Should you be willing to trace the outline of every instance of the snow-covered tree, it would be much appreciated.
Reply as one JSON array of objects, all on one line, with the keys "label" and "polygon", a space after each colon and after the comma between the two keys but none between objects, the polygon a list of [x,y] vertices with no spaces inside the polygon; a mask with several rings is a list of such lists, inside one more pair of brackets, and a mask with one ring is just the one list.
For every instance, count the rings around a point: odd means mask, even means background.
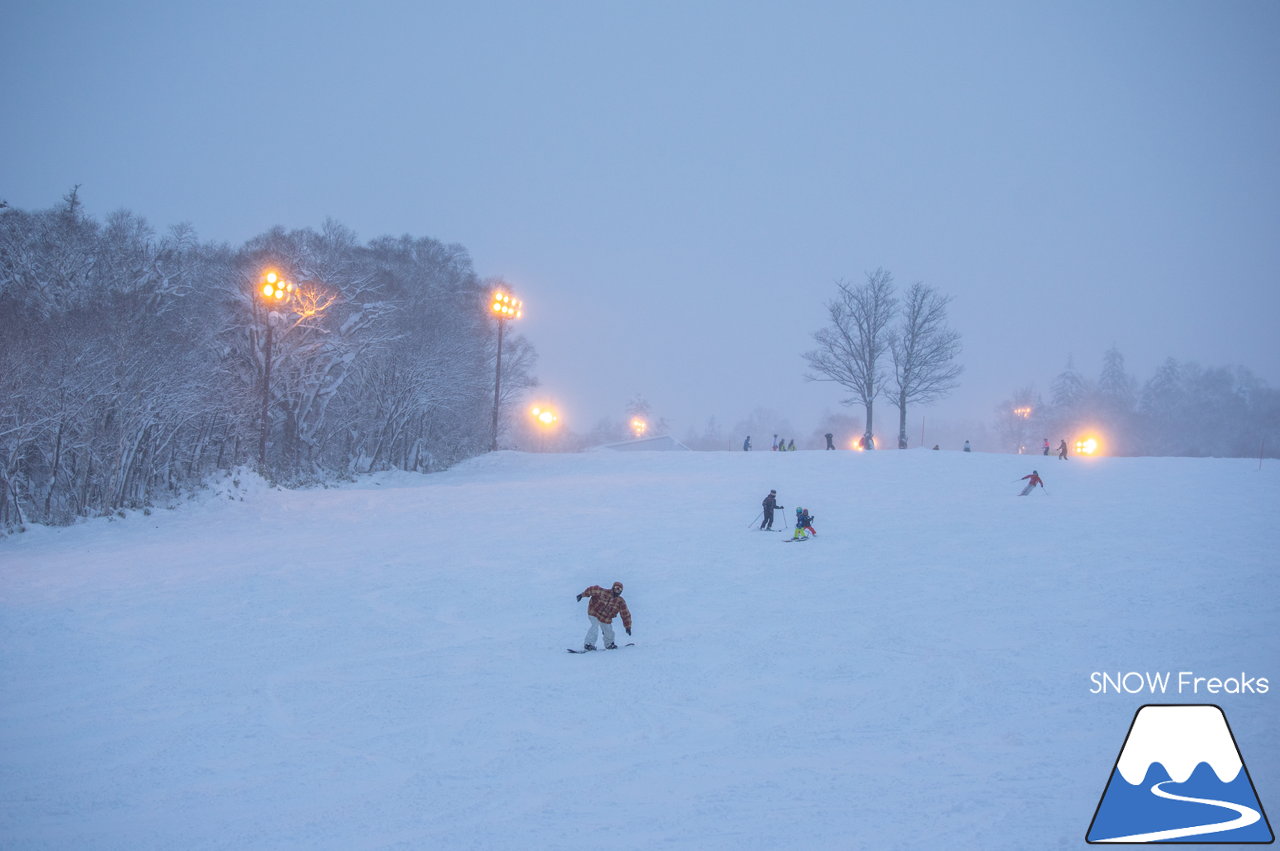
[{"label": "snow-covered tree", "polygon": [[908,441],[906,427],[908,405],[912,403],[925,404],[943,398],[956,387],[963,367],[954,361],[961,348],[960,334],[948,326],[946,312],[952,297],[941,295],[933,288],[917,282],[906,292],[898,324],[891,338],[890,348],[893,367],[889,397],[899,412],[898,448],[907,449]]},{"label": "snow-covered tree", "polygon": [[874,402],[884,391],[887,372],[884,361],[892,338],[890,326],[897,305],[892,275],[883,268],[867,274],[867,281],[857,288],[843,281],[837,282],[837,296],[826,304],[829,324],[812,335],[819,346],[803,355],[811,371],[805,376],[810,380],[835,382],[851,393],[841,404],[860,404],[864,407],[866,433],[874,434]]}]

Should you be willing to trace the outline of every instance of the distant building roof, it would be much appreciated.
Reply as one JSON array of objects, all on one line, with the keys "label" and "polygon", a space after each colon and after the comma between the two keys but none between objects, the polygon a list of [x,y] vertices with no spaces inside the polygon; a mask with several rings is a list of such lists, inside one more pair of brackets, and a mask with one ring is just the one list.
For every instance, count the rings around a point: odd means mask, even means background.
[{"label": "distant building roof", "polygon": [[602,445],[595,448],[622,451],[690,451],[688,447],[668,434],[654,437],[630,440]]}]

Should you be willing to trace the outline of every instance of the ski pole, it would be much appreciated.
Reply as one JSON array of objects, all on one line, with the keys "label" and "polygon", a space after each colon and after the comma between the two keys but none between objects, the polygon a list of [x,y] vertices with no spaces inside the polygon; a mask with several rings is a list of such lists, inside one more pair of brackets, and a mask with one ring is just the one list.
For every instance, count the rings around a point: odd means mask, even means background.
[{"label": "ski pole", "polygon": [[750,528],[756,525],[756,522],[760,520],[763,516],[763,510],[756,515],[754,520],[749,523],[747,528]]}]

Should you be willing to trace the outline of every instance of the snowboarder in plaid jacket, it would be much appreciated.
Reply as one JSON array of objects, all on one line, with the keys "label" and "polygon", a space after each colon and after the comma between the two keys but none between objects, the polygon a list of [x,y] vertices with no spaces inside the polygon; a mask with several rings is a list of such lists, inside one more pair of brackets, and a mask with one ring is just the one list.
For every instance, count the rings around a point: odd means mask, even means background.
[{"label": "snowboarder in plaid jacket", "polygon": [[585,597],[589,598],[588,616],[590,624],[584,643],[584,650],[590,651],[596,650],[595,642],[598,634],[602,629],[605,642],[605,649],[617,649],[612,624],[614,615],[620,615],[627,635],[631,635],[632,627],[632,618],[626,603],[621,594],[623,587],[622,582],[614,582],[609,590],[597,585],[590,586],[576,596],[579,602]]}]

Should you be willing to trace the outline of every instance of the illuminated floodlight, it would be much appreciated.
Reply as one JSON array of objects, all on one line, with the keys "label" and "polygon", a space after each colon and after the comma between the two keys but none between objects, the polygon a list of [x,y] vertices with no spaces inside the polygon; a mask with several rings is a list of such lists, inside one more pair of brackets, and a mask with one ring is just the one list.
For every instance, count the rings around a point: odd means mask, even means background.
[{"label": "illuminated floodlight", "polygon": [[1088,437],[1076,441],[1075,450],[1078,455],[1093,455],[1097,453],[1099,449],[1099,442],[1096,438]]},{"label": "illuminated floodlight", "polygon": [[491,311],[498,319],[517,318],[522,317],[522,302],[508,293],[500,291],[495,291],[492,296]]},{"label": "illuminated floodlight", "polygon": [[267,271],[262,276],[261,295],[268,300],[282,301],[293,293],[295,284],[283,278],[275,271]]}]

